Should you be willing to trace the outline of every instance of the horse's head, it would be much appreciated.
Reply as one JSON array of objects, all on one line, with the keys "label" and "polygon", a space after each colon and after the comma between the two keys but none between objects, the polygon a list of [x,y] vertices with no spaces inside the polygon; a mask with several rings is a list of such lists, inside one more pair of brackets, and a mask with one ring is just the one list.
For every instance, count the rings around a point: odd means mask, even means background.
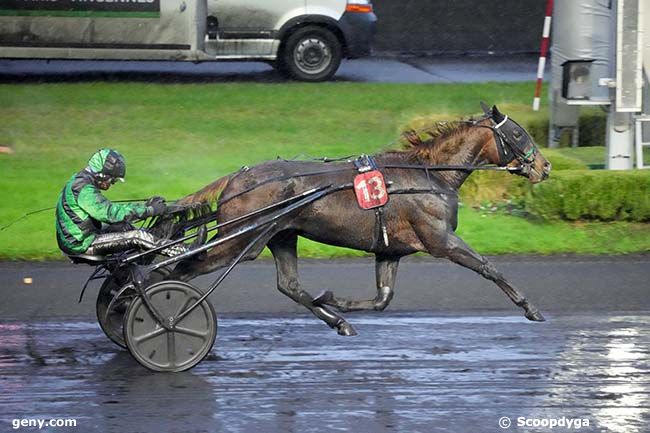
[{"label": "horse's head", "polygon": [[514,173],[528,178],[531,183],[537,183],[547,179],[551,168],[551,163],[543,157],[532,138],[526,130],[508,116],[503,114],[494,105],[491,110],[482,102],[480,102],[486,116],[477,123],[483,126],[488,127],[493,130],[493,139],[488,142],[484,151],[490,162],[502,167],[512,168]]}]

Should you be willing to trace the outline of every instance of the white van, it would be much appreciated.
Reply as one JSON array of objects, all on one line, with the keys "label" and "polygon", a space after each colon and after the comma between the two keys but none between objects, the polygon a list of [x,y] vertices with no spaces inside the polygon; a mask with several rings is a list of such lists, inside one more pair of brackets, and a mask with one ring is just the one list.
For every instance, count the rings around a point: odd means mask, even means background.
[{"label": "white van", "polygon": [[306,81],[322,81],[331,78],[338,69],[341,59],[370,55],[376,20],[370,0],[48,0],[0,0],[0,58],[71,59],[209,61],[222,60],[264,60],[293,78]]}]

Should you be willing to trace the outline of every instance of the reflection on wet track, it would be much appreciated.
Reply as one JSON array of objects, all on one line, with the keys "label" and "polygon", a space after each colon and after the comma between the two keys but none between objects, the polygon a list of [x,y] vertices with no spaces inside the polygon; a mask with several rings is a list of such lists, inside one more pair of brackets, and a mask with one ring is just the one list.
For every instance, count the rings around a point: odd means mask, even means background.
[{"label": "reflection on wet track", "polygon": [[379,315],[348,315],[360,335],[352,338],[339,337],[316,320],[306,316],[264,317],[220,317],[218,340],[210,355],[190,373],[158,374],[148,372],[106,338],[93,321],[0,322],[0,431],[11,431],[11,420],[25,418],[77,418],[77,429],[52,428],[39,431],[112,432],[290,432],[331,431],[377,432],[497,432],[499,418],[506,415],[514,420],[510,431],[552,431],[544,428],[516,428],[516,418],[587,418],[590,426],[576,431],[645,432],[650,424],[650,315],[612,314],[549,315],[548,323],[531,323],[518,316],[490,314],[481,315],[385,314]]}]

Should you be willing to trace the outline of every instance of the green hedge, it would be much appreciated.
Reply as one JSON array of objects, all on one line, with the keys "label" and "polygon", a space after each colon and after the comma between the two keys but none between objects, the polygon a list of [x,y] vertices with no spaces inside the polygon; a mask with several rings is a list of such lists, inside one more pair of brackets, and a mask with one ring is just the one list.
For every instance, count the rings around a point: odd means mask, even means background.
[{"label": "green hedge", "polygon": [[552,173],[550,179],[539,184],[529,186],[525,198],[525,206],[527,212],[545,219],[580,220],[578,219],[609,221],[620,220],[641,222],[650,221],[650,171],[607,171],[567,170]]},{"label": "green hedge", "polygon": [[[543,156],[552,164],[552,173],[561,170],[579,170],[588,168],[587,164],[574,157],[563,154],[564,149],[541,148],[540,151]],[[605,155],[603,151],[603,161]]]},{"label": "green hedge", "polygon": [[460,198],[463,203],[472,206],[476,206],[487,202],[492,203],[501,203],[519,197],[523,197],[526,191],[526,186],[528,180],[522,177],[503,172],[487,171],[477,171],[472,174],[463,185],[460,190]]},{"label": "green hedge", "polygon": [[[486,171],[477,171],[472,174],[461,188],[460,192],[461,200],[468,205],[477,205],[485,202],[496,203],[523,197],[526,192],[528,181],[520,176],[506,174],[502,172]],[[552,149],[544,148],[540,151],[552,164],[552,178],[558,171],[569,170],[583,170],[587,169],[587,165],[576,159],[562,154],[559,149]]]}]

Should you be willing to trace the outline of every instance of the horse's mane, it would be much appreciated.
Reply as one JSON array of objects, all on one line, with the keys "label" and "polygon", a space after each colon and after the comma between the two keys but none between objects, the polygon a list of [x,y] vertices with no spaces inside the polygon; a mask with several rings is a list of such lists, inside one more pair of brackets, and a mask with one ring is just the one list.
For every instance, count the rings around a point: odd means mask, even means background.
[{"label": "horse's mane", "polygon": [[419,130],[409,129],[402,133],[401,148],[387,152],[393,155],[401,155],[411,160],[427,162],[433,164],[441,162],[442,157],[457,153],[459,147],[464,144],[464,133],[466,133],[470,126],[469,122],[462,120],[452,121],[439,122],[431,126]]}]

